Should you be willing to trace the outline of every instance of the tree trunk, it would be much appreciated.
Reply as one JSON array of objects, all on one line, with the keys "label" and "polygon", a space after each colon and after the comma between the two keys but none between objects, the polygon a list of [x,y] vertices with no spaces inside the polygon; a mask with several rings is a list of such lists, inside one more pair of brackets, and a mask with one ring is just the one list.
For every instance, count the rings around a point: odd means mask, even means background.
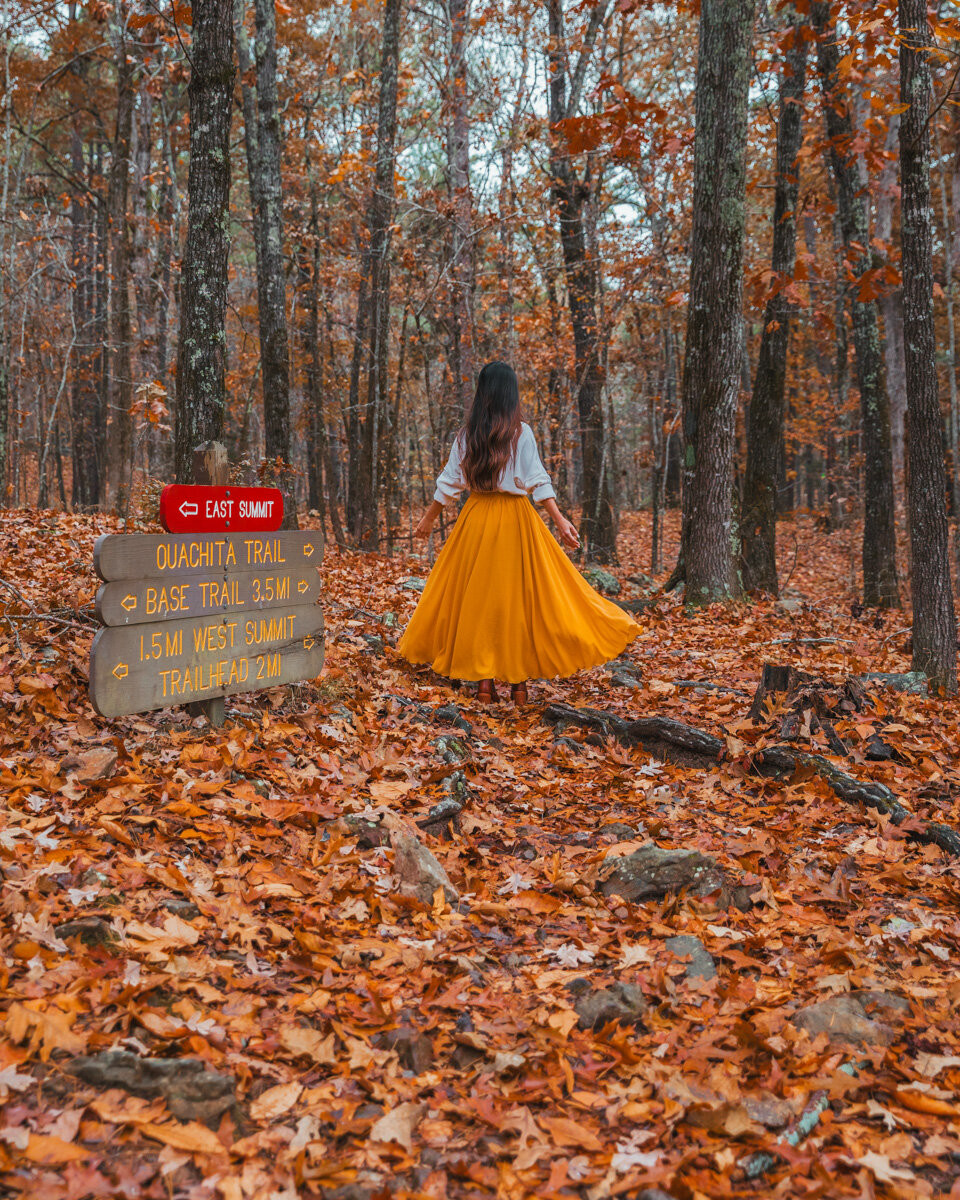
[{"label": "tree trunk", "polygon": [[130,473],[132,469],[132,404],[133,400],[131,354],[132,328],[130,298],[130,231],[127,211],[129,194],[130,159],[134,103],[134,64],[129,54],[124,27],[126,15],[122,4],[118,3],[115,9],[118,23],[116,54],[117,58],[117,100],[116,127],[108,185],[107,204],[110,238],[107,249],[110,267],[110,320],[112,347],[107,359],[109,376],[107,393],[110,412],[108,456],[112,478],[108,484],[118,513],[125,516],[129,499]]},{"label": "tree trunk", "polygon": [[686,583],[685,602],[697,605],[739,596],[739,535],[734,509],[734,460],[736,421],[743,355],[742,276],[745,221],[745,161],[751,47],[755,0],[702,0],[697,73],[694,160],[692,254],[683,384],[685,455],[684,505],[681,553]]},{"label": "tree trunk", "polygon": [[245,0],[235,3],[236,36],[242,86],[246,152],[255,244],[261,371],[264,413],[265,455],[270,462],[270,478],[284,494],[284,528],[297,528],[295,478],[291,465],[289,344],[286,316],[286,289],[283,256],[283,213],[280,134],[277,92],[276,14],[274,0],[254,0],[255,20],[255,88],[250,76],[249,52],[244,29]]},{"label": "tree trunk", "polygon": [[788,293],[795,269],[799,175],[797,160],[802,144],[802,125],[807,53],[804,23],[792,7],[787,10],[790,26],[781,69],[772,252],[773,292],[766,305],[756,376],[749,410],[747,440],[747,454],[742,513],[742,555],[743,585],[746,591],[778,595],[776,556],[776,523],[780,448],[784,430],[786,365],[790,326],[796,308]]},{"label": "tree trunk", "polygon": [[177,380],[177,402],[175,448],[176,477],[181,483],[193,480],[193,448],[199,444],[222,438],[225,409],[226,308],[227,286],[231,103],[234,78],[232,13],[230,0],[196,0],[193,9],[192,67],[189,87],[190,145],[187,236],[181,274],[181,306]]},{"label": "tree trunk", "polygon": [[[550,167],[552,192],[557,209],[574,343],[577,394],[582,460],[582,512],[580,529],[582,550],[586,558],[608,563],[616,560],[615,526],[604,453],[603,371],[601,353],[601,333],[597,316],[598,280],[596,266],[587,253],[583,208],[589,197],[589,180],[580,180],[557,124],[577,112],[583,73],[579,66],[568,82],[562,0],[549,0],[548,14],[550,35],[549,64],[549,117],[551,125]],[[592,51],[598,29],[606,14],[607,4],[600,3],[592,10],[584,39],[580,63],[581,67]]]},{"label": "tree trunk", "polygon": [[[878,301],[883,323],[883,339],[885,366],[890,408],[891,442],[895,489],[900,490],[904,481],[904,426],[906,403],[902,288],[885,288]],[[900,115],[893,112],[890,116],[884,149],[891,156],[886,162],[878,178],[875,232],[876,239],[885,245],[885,260],[889,262],[892,244],[894,208],[899,192],[897,177],[897,160],[892,156],[897,146],[900,121]]]},{"label": "tree trunk", "polygon": [[957,634],[950,570],[943,438],[938,392],[932,284],[933,213],[931,204],[929,110],[932,89],[928,54],[930,44],[926,0],[899,0],[900,56],[900,100],[904,108],[900,130],[902,267],[909,436],[908,501],[912,551],[913,669],[926,672],[934,686],[951,694],[957,690]]},{"label": "tree trunk", "polygon": [[73,192],[70,206],[72,271],[73,275],[71,293],[72,319],[76,340],[74,364],[71,378],[72,480],[71,504],[74,508],[91,509],[100,503],[100,476],[97,442],[99,396],[95,378],[95,355],[92,338],[93,304],[93,263],[91,257],[92,232],[91,227],[92,206],[84,201],[79,185],[85,175],[83,147],[78,127],[74,124],[71,134],[71,168],[78,185]]},{"label": "tree trunk", "polygon": [[[359,436],[359,459],[356,473],[351,473],[350,500],[351,531],[358,544],[367,549],[379,548],[379,433],[382,413],[387,402],[387,352],[389,329],[389,261],[395,190],[394,177],[395,172],[400,26],[402,0],[386,0],[383,20],[376,163],[366,222],[368,241],[362,264],[354,359],[351,372],[351,397],[356,396],[356,404],[351,406],[351,433]],[[365,327],[369,334],[366,349],[366,400],[360,412],[360,355]],[[368,310],[362,320],[361,308]]]},{"label": "tree trunk", "polygon": [[472,403],[474,382],[472,207],[469,166],[469,136],[470,130],[467,61],[466,50],[470,16],[470,0],[449,0],[450,41],[450,121],[448,133],[448,158],[453,214],[452,225],[451,272],[453,287],[453,348],[454,382],[458,408],[465,414]]},{"label": "tree trunk", "polygon": [[864,274],[872,267],[868,221],[860,185],[852,117],[839,82],[840,54],[835,27],[831,24],[829,3],[817,0],[810,9],[817,38],[817,61],[823,92],[825,117],[830,144],[830,162],[837,188],[838,212],[845,249],[846,264],[853,277],[849,295],[860,400],[864,471],[864,515],[863,560],[864,604],[869,607],[897,607],[899,602],[896,556],[894,495],[889,406],[875,299],[861,295]]}]

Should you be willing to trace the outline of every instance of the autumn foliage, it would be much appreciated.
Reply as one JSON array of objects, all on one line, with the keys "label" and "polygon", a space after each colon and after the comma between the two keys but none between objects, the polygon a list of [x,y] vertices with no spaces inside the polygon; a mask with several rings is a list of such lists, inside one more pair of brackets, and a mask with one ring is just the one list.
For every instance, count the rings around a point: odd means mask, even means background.
[{"label": "autumn foliage", "polygon": [[[92,540],[103,521],[12,512],[0,529],[0,574],[7,583],[0,635],[0,875],[0,1167],[8,1194],[20,1197],[396,1197],[946,1195],[956,1192],[960,1077],[956,980],[956,864],[939,848],[912,841],[912,831],[931,819],[957,826],[957,707],[872,684],[864,708],[835,720],[850,774],[887,783],[914,816],[901,826],[839,797],[816,777],[761,778],[750,762],[778,737],[774,714],[747,717],[763,660],[788,662],[840,683],[865,671],[905,671],[910,660],[901,615],[861,613],[849,572],[857,533],[825,534],[800,521],[786,600],[687,615],[636,569],[649,553],[649,522],[626,521],[620,600],[642,602],[642,635],[620,662],[538,690],[530,709],[478,708],[471,691],[407,666],[391,649],[418,596],[403,584],[427,563],[328,550],[323,570],[329,665],[319,682],[229,701],[227,727],[215,732],[181,709],[104,723],[86,702]],[[667,715],[722,737],[725,759],[707,771],[543,720],[551,700],[628,715]],[[602,887],[613,862],[648,844],[707,855],[745,903],[724,908],[724,889],[630,902]],[[144,1067],[95,1067],[110,1050],[177,1063],[177,1075],[143,1078]],[[833,753],[808,719],[797,732],[797,747]],[[419,846],[429,850],[447,877],[422,874]],[[826,1003],[834,1032],[817,1032],[816,1015]],[[877,736],[891,750],[886,762],[867,754]]]}]

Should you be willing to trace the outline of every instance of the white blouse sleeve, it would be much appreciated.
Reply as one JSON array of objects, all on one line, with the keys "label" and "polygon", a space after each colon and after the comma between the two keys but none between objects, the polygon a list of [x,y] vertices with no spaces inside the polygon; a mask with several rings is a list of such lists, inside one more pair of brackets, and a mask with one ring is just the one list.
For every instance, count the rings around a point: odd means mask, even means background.
[{"label": "white blouse sleeve", "polygon": [[529,494],[534,501],[541,502],[556,496],[551,479],[540,458],[532,429],[525,425],[517,446],[516,457],[517,473],[514,482],[518,487]]},{"label": "white blouse sleeve", "polygon": [[437,480],[437,486],[434,498],[436,502],[444,506],[457,500],[467,485],[462,472],[461,459],[461,439],[459,435],[454,441],[447,463]]}]

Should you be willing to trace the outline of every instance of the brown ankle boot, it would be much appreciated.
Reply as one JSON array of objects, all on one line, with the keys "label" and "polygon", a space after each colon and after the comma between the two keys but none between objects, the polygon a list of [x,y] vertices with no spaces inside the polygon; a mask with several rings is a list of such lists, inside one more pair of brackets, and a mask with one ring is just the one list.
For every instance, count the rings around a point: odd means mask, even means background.
[{"label": "brown ankle boot", "polygon": [[511,698],[514,704],[518,706],[525,706],[528,702],[528,695],[527,682],[511,685]]},{"label": "brown ankle boot", "polygon": [[478,682],[477,698],[480,703],[485,704],[489,704],[498,700],[494,679],[485,679]]}]

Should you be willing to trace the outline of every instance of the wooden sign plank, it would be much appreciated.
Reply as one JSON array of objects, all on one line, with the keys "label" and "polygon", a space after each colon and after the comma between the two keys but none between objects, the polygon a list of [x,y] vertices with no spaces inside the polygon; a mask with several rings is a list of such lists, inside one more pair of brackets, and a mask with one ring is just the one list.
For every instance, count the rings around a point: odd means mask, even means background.
[{"label": "wooden sign plank", "polygon": [[90,696],[96,711],[106,717],[152,710],[317,677],[323,665],[323,616],[321,608],[311,604],[255,613],[237,613],[169,622],[158,626],[146,625],[106,628],[98,632],[91,649]]},{"label": "wooden sign plank", "polygon": [[96,598],[96,612],[102,623],[109,626],[121,626],[182,619],[232,611],[272,609],[281,606],[312,604],[318,599],[322,587],[316,569],[308,567],[304,569],[189,576],[181,580],[118,580],[101,585]]},{"label": "wooden sign plank", "polygon": [[254,531],[260,532],[279,530],[283,519],[283,495],[278,488],[170,484],[161,493],[159,511],[161,523],[168,532],[177,533]]},{"label": "wooden sign plank", "polygon": [[94,549],[94,565],[99,578],[109,581],[122,580],[170,579],[177,581],[183,576],[220,574],[225,575],[279,568],[289,570],[319,566],[323,555],[323,535],[318,531],[301,532],[208,534],[182,535],[103,535],[97,539]]}]

